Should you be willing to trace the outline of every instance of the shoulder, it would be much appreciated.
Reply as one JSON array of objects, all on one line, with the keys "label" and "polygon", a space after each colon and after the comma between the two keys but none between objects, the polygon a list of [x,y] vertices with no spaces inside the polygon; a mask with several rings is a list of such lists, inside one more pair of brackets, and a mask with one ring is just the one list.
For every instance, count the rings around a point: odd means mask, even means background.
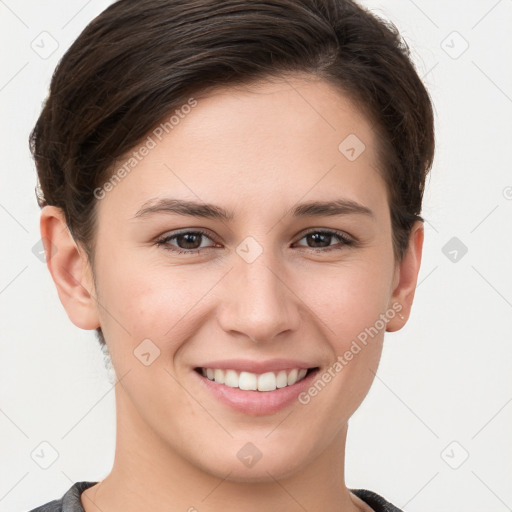
[{"label": "shoulder", "polygon": [[367,504],[376,512],[404,512],[398,508],[376,493],[365,489],[350,489],[350,491]]},{"label": "shoulder", "polygon": [[81,502],[80,497],[84,490],[96,484],[97,482],[80,481],[73,484],[60,499],[56,499],[29,511],[30,512],[84,512]]}]

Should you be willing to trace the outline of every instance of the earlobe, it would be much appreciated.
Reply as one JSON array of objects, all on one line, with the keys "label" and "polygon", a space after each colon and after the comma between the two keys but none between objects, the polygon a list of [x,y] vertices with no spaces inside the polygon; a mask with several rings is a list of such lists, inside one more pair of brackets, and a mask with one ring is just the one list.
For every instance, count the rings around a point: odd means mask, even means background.
[{"label": "earlobe", "polygon": [[82,329],[91,330],[100,326],[93,280],[86,256],[77,246],[66,224],[64,213],[60,208],[53,206],[46,206],[42,209],[40,221],[40,231],[45,251],[47,267],[57,288],[59,298],[72,322]]},{"label": "earlobe", "polygon": [[390,301],[390,306],[395,310],[396,314],[387,324],[386,331],[391,332],[397,331],[405,325],[410,314],[414,297],[421,263],[424,234],[423,221],[416,221],[411,230],[408,246],[403,258],[397,265],[395,277],[395,286]]}]

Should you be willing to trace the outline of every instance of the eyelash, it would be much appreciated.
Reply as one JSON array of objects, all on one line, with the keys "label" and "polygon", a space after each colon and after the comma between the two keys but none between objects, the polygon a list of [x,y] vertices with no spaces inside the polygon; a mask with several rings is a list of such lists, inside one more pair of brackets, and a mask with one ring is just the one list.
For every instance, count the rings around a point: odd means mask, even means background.
[{"label": "eyelash", "polygon": [[[155,242],[158,247],[162,247],[166,250],[179,254],[190,254],[188,255],[198,254],[204,250],[212,249],[215,247],[210,247],[186,250],[174,247],[169,245],[169,241],[176,238],[181,235],[192,234],[200,234],[205,236],[214,242],[215,242],[207,232],[200,229],[195,230],[185,231],[162,237]],[[303,247],[314,252],[329,252],[335,250],[342,250],[344,246],[355,246],[357,242],[353,239],[348,237],[345,233],[334,230],[320,230],[316,229],[304,233],[298,241],[311,234],[323,234],[335,236],[343,243],[340,247],[332,246],[325,248],[313,248]]]}]

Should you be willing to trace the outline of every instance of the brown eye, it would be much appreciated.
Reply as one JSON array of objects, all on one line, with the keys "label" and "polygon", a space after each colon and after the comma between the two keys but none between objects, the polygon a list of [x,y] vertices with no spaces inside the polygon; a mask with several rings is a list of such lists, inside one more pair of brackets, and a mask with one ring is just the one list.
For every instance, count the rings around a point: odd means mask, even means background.
[{"label": "brown eye", "polygon": [[184,234],[177,235],[173,238],[176,238],[176,242],[179,247],[183,249],[196,249],[200,248],[201,244],[201,239],[203,235],[199,233],[186,233]]},{"label": "brown eye", "polygon": [[[162,238],[155,243],[159,246],[161,246],[167,250],[183,254],[195,254],[199,252],[203,249],[207,249],[213,246],[202,246],[201,242],[205,238],[211,239],[206,232],[200,231],[186,231],[180,233],[169,235]],[[170,242],[174,240],[175,244]]]},{"label": "brown eye", "polygon": [[[308,245],[307,247],[314,250],[319,250],[323,252],[335,249],[342,249],[344,246],[354,244],[353,240],[347,237],[344,233],[336,231],[318,231],[311,231],[305,234],[301,240],[305,239]],[[331,243],[333,238],[338,240],[341,244],[339,243],[333,246]]]}]

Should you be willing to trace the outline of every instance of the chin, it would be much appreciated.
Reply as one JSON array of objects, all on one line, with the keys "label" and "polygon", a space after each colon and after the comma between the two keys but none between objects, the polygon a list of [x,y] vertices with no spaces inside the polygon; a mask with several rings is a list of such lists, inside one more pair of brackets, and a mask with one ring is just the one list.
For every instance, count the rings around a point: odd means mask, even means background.
[{"label": "chin", "polygon": [[220,456],[215,456],[213,460],[209,461],[201,460],[201,466],[202,470],[220,479],[240,483],[271,483],[288,477],[299,471],[302,464],[292,455],[293,451],[287,451],[287,456],[279,456],[279,454],[268,455],[262,454],[260,459],[244,464],[237,455],[237,450],[233,455],[226,458],[224,456],[222,462]]}]

